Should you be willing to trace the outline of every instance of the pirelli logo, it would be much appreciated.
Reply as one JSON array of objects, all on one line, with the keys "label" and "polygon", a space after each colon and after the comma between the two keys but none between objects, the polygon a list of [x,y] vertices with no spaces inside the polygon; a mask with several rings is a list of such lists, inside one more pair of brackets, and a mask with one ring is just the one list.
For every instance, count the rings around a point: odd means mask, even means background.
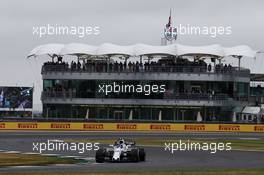
[{"label": "pirelli logo", "polygon": [[83,124],[83,129],[92,130],[100,130],[104,129],[104,125],[102,124]]},{"label": "pirelli logo", "polygon": [[240,126],[238,125],[219,125],[219,131],[240,131]]},{"label": "pirelli logo", "polygon": [[206,130],[206,126],[204,125],[185,125],[184,128],[184,130],[189,131],[205,131]]},{"label": "pirelli logo", "polygon": [[36,123],[18,123],[18,128],[21,129],[33,129],[38,128],[38,124]]},{"label": "pirelli logo", "polygon": [[67,124],[55,123],[51,123],[51,128],[54,129],[67,129],[71,128],[71,124]]},{"label": "pirelli logo", "polygon": [[170,125],[158,124],[151,124],[150,126],[150,130],[171,130],[171,126]]},{"label": "pirelli logo", "polygon": [[0,129],[4,129],[5,127],[5,123],[0,123]]},{"label": "pirelli logo", "polygon": [[264,130],[264,126],[254,126],[254,131],[259,131],[263,132]]},{"label": "pirelli logo", "polygon": [[137,124],[117,124],[117,130],[137,130]]}]

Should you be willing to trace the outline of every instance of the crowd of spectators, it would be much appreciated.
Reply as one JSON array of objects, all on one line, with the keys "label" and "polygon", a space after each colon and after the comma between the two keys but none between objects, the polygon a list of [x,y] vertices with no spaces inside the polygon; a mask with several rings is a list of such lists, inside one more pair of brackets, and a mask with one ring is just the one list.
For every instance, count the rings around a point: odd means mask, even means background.
[{"label": "crowd of spectators", "polygon": [[62,57],[58,57],[58,60],[56,61],[52,60],[52,61],[45,62],[43,66],[43,68],[47,71],[64,71],[68,70],[69,66],[68,62],[66,62],[62,61]]},{"label": "crowd of spectators", "polygon": [[134,62],[129,61],[127,62],[122,62],[112,61],[108,62],[104,60],[83,60],[73,61],[69,64],[63,61],[60,56],[57,61],[51,61],[44,63],[43,67],[45,71],[70,71],[75,72],[73,71],[80,72],[209,72],[224,73],[232,71],[232,66],[230,65],[216,64],[213,70],[212,64],[208,64],[202,60],[194,61],[190,61],[186,59],[178,59],[175,61],[171,59],[162,59],[158,61],[152,61],[143,63],[138,61]]}]

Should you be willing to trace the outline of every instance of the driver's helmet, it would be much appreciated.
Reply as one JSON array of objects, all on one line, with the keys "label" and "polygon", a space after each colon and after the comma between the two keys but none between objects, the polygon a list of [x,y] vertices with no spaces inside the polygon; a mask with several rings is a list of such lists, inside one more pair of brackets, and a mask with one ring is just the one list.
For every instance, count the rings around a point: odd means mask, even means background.
[{"label": "driver's helmet", "polygon": [[125,143],[124,139],[123,138],[119,138],[121,139],[118,139],[118,144],[121,145]]}]

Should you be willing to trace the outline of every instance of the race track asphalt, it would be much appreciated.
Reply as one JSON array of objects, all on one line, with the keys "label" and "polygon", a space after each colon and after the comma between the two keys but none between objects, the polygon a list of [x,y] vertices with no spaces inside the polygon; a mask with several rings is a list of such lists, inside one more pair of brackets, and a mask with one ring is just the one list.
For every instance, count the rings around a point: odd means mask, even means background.
[{"label": "race track asphalt", "polygon": [[[237,169],[245,169],[264,168],[264,152],[250,151],[240,151],[236,150],[226,151],[218,151],[217,153],[213,154],[207,151],[177,151],[172,154],[170,151],[164,151],[164,147],[145,146],[147,157],[146,162],[134,163],[104,163],[100,164],[96,163],[94,159],[95,151],[89,151],[82,154],[77,152],[61,151],[46,151],[41,154],[55,154],[59,156],[74,156],[86,159],[89,162],[85,163],[72,165],[31,166],[23,167],[18,167],[0,168],[0,172],[22,172],[39,171],[43,172],[50,171],[54,172],[59,171],[76,172],[85,171],[140,171],[138,170],[147,171],[149,170],[154,171],[174,170],[185,169]],[[48,140],[52,140],[99,139],[116,139],[120,137],[131,138],[156,138],[192,140],[193,139],[208,139],[231,140],[241,139],[246,140],[264,140],[264,134],[260,133],[184,133],[157,133],[125,132],[59,132],[37,131],[39,132],[29,131],[0,131],[0,148],[1,152],[13,151],[17,151],[20,153],[34,153],[32,144],[38,142],[45,142]]]}]

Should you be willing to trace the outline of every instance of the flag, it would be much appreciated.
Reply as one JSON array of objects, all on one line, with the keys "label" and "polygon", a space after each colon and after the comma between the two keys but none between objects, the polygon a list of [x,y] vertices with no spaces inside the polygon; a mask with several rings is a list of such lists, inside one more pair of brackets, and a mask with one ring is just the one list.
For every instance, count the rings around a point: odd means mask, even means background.
[{"label": "flag", "polygon": [[170,9],[170,14],[168,23],[166,25],[167,28],[171,27],[171,11]]}]

